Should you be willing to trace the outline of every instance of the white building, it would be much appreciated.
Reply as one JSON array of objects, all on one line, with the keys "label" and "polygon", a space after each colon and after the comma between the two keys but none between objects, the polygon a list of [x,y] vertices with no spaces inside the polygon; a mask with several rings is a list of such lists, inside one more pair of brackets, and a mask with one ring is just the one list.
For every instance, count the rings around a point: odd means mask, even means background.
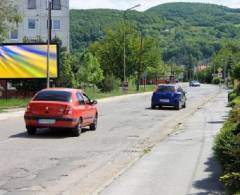
[{"label": "white building", "polygon": [[[17,5],[19,11],[23,19],[21,23],[9,33],[9,39],[6,41],[11,43],[18,42],[23,42],[24,38],[26,38],[29,40],[37,40],[42,39],[40,40],[46,41],[48,36],[48,0],[13,0]],[[66,48],[69,49],[69,0],[52,0],[52,38],[57,37],[61,39],[64,47],[68,47]]]}]

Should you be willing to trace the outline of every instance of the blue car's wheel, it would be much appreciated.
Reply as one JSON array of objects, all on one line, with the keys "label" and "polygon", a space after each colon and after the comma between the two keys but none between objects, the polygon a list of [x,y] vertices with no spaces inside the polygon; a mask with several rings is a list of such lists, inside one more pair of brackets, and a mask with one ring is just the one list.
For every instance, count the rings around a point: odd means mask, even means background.
[{"label": "blue car's wheel", "polygon": [[155,109],[156,107],[156,106],[152,104],[151,107],[151,109]]},{"label": "blue car's wheel", "polygon": [[183,107],[184,108],[186,108],[186,102],[185,100]]},{"label": "blue car's wheel", "polygon": [[181,108],[181,104],[182,103],[178,102],[175,108],[178,110],[182,109]]}]

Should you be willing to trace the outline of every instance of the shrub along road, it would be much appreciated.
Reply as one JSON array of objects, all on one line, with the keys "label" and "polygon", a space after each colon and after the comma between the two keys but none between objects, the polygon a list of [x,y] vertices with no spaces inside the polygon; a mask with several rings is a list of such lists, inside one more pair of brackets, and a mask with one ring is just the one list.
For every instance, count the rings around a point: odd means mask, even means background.
[{"label": "shrub along road", "polygon": [[[189,121],[189,117],[197,122],[200,116],[199,123],[203,123],[203,118],[209,122],[209,126],[215,125],[214,121],[220,120],[218,116],[223,116],[227,114],[227,108],[225,108],[226,92],[217,86],[209,85],[203,85],[199,88],[187,88],[187,94],[188,100],[186,109],[179,111],[169,109],[157,110],[150,110],[150,93],[134,95],[106,100],[99,103],[99,126],[96,132],[86,130],[79,138],[71,137],[71,133],[67,131],[54,131],[42,130],[36,136],[28,137],[25,131],[23,119],[23,115],[15,115],[8,118],[0,118],[0,194],[75,194],[79,195],[94,194],[100,192],[120,174],[145,154],[147,154],[156,144],[161,143],[161,146],[168,143],[165,141],[161,142],[166,136],[173,132],[181,132],[181,130]],[[174,177],[174,173],[170,164],[165,170]],[[185,164],[179,161],[179,169],[190,163]],[[174,162],[174,166],[178,166],[178,154]],[[217,123],[217,127],[211,135],[214,136],[215,131],[222,125]],[[194,160],[192,166],[196,167],[198,161]],[[169,138],[174,140],[177,135],[173,134]],[[181,148],[175,147],[180,152],[184,152]],[[201,143],[204,136],[197,140]],[[200,158],[197,153],[193,158]],[[183,146],[191,148],[191,144]],[[194,144],[198,142],[188,140]],[[202,135],[199,129],[198,134]],[[192,140],[196,138],[190,136]],[[205,118],[209,115],[210,118]]]}]

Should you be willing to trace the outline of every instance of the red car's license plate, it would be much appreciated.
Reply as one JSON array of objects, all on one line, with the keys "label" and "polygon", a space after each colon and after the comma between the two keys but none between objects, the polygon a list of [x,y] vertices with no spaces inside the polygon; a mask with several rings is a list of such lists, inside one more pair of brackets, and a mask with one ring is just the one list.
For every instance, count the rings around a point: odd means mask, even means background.
[{"label": "red car's license plate", "polygon": [[56,120],[54,119],[39,119],[38,122],[40,124],[55,124],[56,122]]}]

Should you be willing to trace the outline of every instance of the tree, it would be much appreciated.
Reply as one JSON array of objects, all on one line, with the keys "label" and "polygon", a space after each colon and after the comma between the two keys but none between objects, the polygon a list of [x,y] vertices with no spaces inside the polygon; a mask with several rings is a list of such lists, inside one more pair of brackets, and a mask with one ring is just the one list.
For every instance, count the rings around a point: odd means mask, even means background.
[{"label": "tree", "polygon": [[105,37],[99,41],[91,45],[89,49],[98,59],[104,72],[104,75],[112,75],[117,78],[121,79],[123,81],[123,47],[124,33],[123,29],[125,29],[126,37],[126,78],[137,76],[137,90],[138,88],[139,82],[143,73],[147,71],[147,67],[156,66],[161,62],[161,51],[158,42],[153,38],[146,36],[136,30],[131,24],[127,23],[120,23],[113,29],[107,29]]},{"label": "tree", "polygon": [[83,82],[85,84],[92,84],[93,86],[99,84],[104,78],[103,74],[103,70],[101,68],[97,58],[93,56],[90,52],[87,52],[83,54],[81,58],[81,65],[77,73],[77,79],[79,83]]},{"label": "tree", "polygon": [[239,63],[234,67],[233,72],[233,78],[238,80],[239,82],[240,80],[240,63]]},{"label": "tree", "polygon": [[62,52],[61,54],[60,52],[60,62],[59,73],[59,77],[56,82],[57,86],[62,87],[67,87],[71,88],[76,86],[76,83],[75,76],[72,70],[72,67],[75,61],[74,60],[73,56],[66,52]]},{"label": "tree", "polygon": [[217,72],[218,68],[221,68],[226,75],[224,75],[225,78],[229,78],[230,75],[231,79],[231,80],[227,79],[227,85],[229,82],[233,82],[233,79],[239,80],[240,78],[239,69],[240,54],[240,45],[239,41],[227,41],[219,51],[215,54],[214,54],[210,60],[210,64],[212,67],[212,72],[218,73]]},{"label": "tree", "polygon": [[136,29],[132,28],[127,22],[125,28],[123,23],[119,23],[115,28],[109,28],[105,29],[105,36],[100,40],[91,45],[89,49],[91,53],[93,53],[98,59],[104,72],[104,75],[114,75],[114,76],[123,80],[123,50],[124,30],[122,29],[125,29],[126,37],[126,75],[128,78],[131,74],[134,68],[135,63],[138,56],[134,56],[133,58],[132,54],[133,50],[136,50],[136,40],[135,42],[137,36],[133,35],[137,35],[135,30]]},{"label": "tree", "polygon": [[13,28],[21,21],[21,17],[17,10],[16,6],[13,1],[5,0],[1,0],[0,3],[0,38],[0,42],[2,42],[4,41],[8,34],[9,29]]},{"label": "tree", "polygon": [[139,87],[141,78],[142,75],[148,73],[152,71],[155,71],[155,75],[159,75],[160,72],[163,72],[163,66],[161,65],[165,64],[162,62],[161,55],[162,53],[157,40],[149,37],[143,37],[141,36],[140,48],[138,54],[137,54],[139,57],[135,66],[135,70],[137,75],[137,83],[136,90],[139,91]]}]

